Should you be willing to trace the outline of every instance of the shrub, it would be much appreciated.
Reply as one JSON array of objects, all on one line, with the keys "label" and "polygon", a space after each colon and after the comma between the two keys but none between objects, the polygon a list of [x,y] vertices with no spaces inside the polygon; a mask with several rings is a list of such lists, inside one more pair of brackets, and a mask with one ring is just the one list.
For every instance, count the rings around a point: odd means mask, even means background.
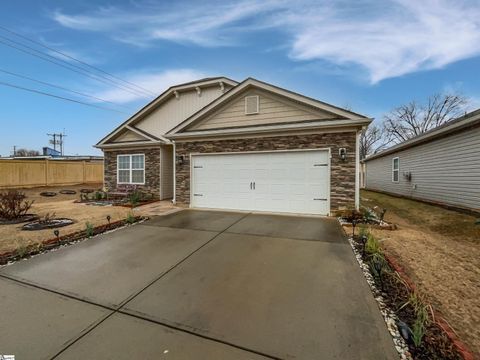
[{"label": "shrub", "polygon": [[129,224],[133,224],[135,221],[136,220],[134,215],[131,211],[130,214],[129,212],[126,218],[126,222]]},{"label": "shrub", "polygon": [[381,247],[379,242],[372,234],[368,234],[367,239],[365,246],[365,252],[370,255],[377,254],[381,254]]},{"label": "shrub", "polygon": [[426,329],[430,321],[429,312],[428,310],[429,306],[425,304],[423,300],[414,292],[412,292],[409,297],[408,301],[400,307],[400,309],[408,305],[412,306],[415,316],[415,320],[414,320],[410,330],[411,341],[415,347],[419,347],[421,344],[426,331]]},{"label": "shrub", "polygon": [[48,224],[57,217],[55,212],[52,213],[47,213],[40,219],[37,221],[41,224]]},{"label": "shrub", "polygon": [[25,201],[25,194],[16,190],[8,190],[10,191],[0,193],[0,218],[11,220],[16,219],[23,216],[27,214],[32,205],[34,201]]},{"label": "shrub", "polygon": [[145,194],[140,191],[136,190],[129,194],[129,201],[132,206],[133,207],[137,206],[140,202],[141,201],[145,199]]},{"label": "shrub", "polygon": [[100,201],[100,200],[104,199],[104,193],[101,191],[96,191],[94,195],[94,197],[96,201]]},{"label": "shrub", "polygon": [[94,227],[90,222],[86,222],[86,227],[85,232],[86,230],[86,236],[89,237],[93,236],[94,234]]}]

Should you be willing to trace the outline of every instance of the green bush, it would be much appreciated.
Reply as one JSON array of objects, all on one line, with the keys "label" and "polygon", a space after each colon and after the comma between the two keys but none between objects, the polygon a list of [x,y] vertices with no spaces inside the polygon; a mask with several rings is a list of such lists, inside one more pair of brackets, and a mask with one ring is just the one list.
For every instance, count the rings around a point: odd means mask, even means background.
[{"label": "green bush", "polygon": [[86,222],[86,227],[85,232],[86,230],[86,236],[89,237],[93,236],[94,234],[94,227],[90,222]]},{"label": "green bush", "polygon": [[130,204],[134,207],[138,205],[143,198],[143,194],[140,191],[136,190],[129,195],[129,200]]},{"label": "green bush", "polygon": [[129,224],[133,224],[136,220],[136,219],[133,213],[131,212],[129,213],[128,214],[126,218],[126,222]]},{"label": "green bush", "polygon": [[367,254],[371,255],[376,254],[381,254],[381,247],[379,242],[372,234],[368,234],[367,241],[365,246],[365,250]]}]

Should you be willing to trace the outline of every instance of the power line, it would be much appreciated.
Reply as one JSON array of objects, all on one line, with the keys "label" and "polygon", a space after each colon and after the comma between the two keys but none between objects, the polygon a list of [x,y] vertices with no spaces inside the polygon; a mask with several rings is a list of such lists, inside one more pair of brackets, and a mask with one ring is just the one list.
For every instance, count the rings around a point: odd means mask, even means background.
[{"label": "power line", "polygon": [[[153,96],[132,88],[125,85],[119,84],[113,80],[101,75],[96,74],[79,66],[70,63],[48,54],[29,46],[0,35],[0,38],[4,39],[14,44],[22,46],[26,49],[16,46],[4,41],[0,40],[0,43],[33,56],[40,58],[44,60],[72,71],[88,77],[106,84],[111,85],[138,96],[146,96],[153,97]],[[25,50],[27,49],[31,50],[32,51]]]},{"label": "power line", "polygon": [[24,87],[13,84],[0,81],[0,85],[1,85],[22,90],[38,94],[55,98],[75,103],[87,106],[104,110],[111,111],[124,114],[129,115],[128,113],[114,109],[100,106],[93,104],[84,102],[77,100],[64,97],[37,90]]},{"label": "power line", "polygon": [[90,98],[103,102],[108,103],[125,108],[126,109],[131,109],[127,107],[116,103],[111,101],[105,100],[101,98],[91,95],[90,95],[74,90],[47,82],[43,81],[23,75],[12,72],[6,70],[0,69],[0,72],[13,76],[20,78],[25,79],[41,84],[55,88],[56,88],[82,96],[89,98]]},{"label": "power line", "polygon": [[55,49],[44,44],[40,42],[18,33],[5,27],[0,25],[0,29],[7,32],[45,48],[77,62],[95,70],[105,74],[120,81],[133,86],[139,89],[152,95],[153,97],[157,95],[151,91],[129,81],[122,79],[119,77],[105,71],[99,68],[89,64],[72,56],[61,51]]}]

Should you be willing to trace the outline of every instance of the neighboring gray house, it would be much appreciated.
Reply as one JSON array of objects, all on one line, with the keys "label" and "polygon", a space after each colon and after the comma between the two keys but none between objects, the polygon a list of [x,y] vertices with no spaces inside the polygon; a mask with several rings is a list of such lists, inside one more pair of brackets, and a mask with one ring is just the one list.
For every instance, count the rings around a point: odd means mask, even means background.
[{"label": "neighboring gray house", "polygon": [[444,205],[471,210],[480,211],[480,108],[446,124],[365,159],[362,166],[364,172],[362,184],[366,189],[380,191]]},{"label": "neighboring gray house", "polygon": [[131,183],[161,199],[171,199],[175,203],[196,208],[209,208],[328,215],[340,209],[359,207],[359,134],[371,121],[368,117],[250,78],[240,83],[224,77],[204,79],[171,87],[100,141],[96,146],[104,151],[105,163],[104,185],[110,190]]}]

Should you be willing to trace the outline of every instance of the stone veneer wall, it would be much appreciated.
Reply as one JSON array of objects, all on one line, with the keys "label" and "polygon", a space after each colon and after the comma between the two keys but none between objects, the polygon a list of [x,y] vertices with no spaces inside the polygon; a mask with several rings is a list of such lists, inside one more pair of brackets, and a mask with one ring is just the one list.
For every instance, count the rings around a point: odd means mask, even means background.
[{"label": "stone veneer wall", "polygon": [[117,155],[128,154],[145,154],[145,185],[137,185],[138,188],[150,193],[154,196],[155,199],[159,199],[160,195],[160,147],[154,147],[152,148],[145,148],[125,150],[104,150],[104,179],[105,187],[112,190],[117,188]]},{"label": "stone veneer wall", "polygon": [[[340,209],[351,208],[355,207],[355,170],[356,132],[329,133],[306,135],[284,136],[258,138],[184,142],[177,141],[176,148],[177,155],[185,155],[185,163],[176,166],[176,201],[181,204],[190,204],[190,153],[240,152],[247,151],[258,151],[300,149],[330,148],[332,153],[331,166],[331,196],[330,200],[332,212]],[[339,158],[338,153],[339,148],[347,148],[347,160],[343,161]]]}]

